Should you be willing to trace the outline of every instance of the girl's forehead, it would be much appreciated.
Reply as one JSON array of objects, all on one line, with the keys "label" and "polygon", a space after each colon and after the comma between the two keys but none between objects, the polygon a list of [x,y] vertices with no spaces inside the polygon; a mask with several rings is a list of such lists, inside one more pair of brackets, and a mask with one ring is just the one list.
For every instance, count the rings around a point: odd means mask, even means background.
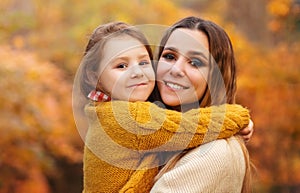
[{"label": "girl's forehead", "polygon": [[120,53],[130,49],[142,46],[144,46],[140,41],[135,38],[128,35],[123,35],[119,36],[113,37],[107,40],[103,48],[103,51],[108,51],[118,53]]},{"label": "girl's forehead", "polygon": [[124,35],[120,36],[114,37],[106,41],[106,42],[103,47],[101,52],[101,56],[100,69],[104,68],[108,65],[113,61],[119,58],[133,58],[138,57],[141,55],[149,55],[147,49],[146,49],[144,44],[143,44],[138,40],[130,36],[126,35]]},{"label": "girl's forehead", "polygon": [[138,40],[130,36],[129,36],[125,35],[127,36],[122,36],[114,37],[108,40],[107,41],[103,47],[102,52],[102,60],[110,60],[121,55],[125,55],[133,50],[142,49],[144,49],[146,53],[147,51],[144,45]]}]

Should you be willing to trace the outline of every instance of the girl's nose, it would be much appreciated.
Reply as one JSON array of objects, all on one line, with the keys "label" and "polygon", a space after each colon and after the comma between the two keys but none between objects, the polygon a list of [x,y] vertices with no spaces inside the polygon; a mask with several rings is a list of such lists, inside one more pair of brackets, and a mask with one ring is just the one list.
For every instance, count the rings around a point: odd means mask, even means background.
[{"label": "girl's nose", "polygon": [[131,68],[133,68],[132,71],[131,78],[140,78],[144,76],[144,74],[139,65],[135,65]]}]

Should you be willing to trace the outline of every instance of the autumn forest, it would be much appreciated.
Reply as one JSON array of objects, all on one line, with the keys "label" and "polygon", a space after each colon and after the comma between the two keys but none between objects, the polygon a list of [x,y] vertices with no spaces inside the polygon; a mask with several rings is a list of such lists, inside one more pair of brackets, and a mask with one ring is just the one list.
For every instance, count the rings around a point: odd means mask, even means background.
[{"label": "autumn forest", "polygon": [[129,7],[127,1],[118,0],[114,1],[104,0],[99,1],[61,0],[0,0],[0,7],[0,122],[0,193],[80,193],[82,189],[82,157],[84,144],[75,124],[72,107],[72,97],[73,81],[89,36],[94,28],[100,24],[118,20],[127,22],[134,25],[155,24],[169,26],[181,18],[192,15],[198,16],[214,21],[225,29],[233,43],[238,66],[238,79],[237,102],[250,109],[255,131],[251,140],[247,145],[252,161],[256,168],[254,179],[254,192],[263,193],[293,193],[300,192],[300,127],[300,77],[300,0],[176,0],[132,0]]}]

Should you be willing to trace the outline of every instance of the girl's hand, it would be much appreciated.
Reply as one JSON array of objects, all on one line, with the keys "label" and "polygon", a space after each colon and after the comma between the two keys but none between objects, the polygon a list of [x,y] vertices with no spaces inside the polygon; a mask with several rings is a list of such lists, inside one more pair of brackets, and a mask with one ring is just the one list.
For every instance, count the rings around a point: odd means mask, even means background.
[{"label": "girl's hand", "polygon": [[249,142],[251,137],[252,137],[254,131],[253,127],[254,125],[252,120],[250,120],[248,126],[240,130],[238,134],[241,135],[245,142],[246,143],[248,143]]}]

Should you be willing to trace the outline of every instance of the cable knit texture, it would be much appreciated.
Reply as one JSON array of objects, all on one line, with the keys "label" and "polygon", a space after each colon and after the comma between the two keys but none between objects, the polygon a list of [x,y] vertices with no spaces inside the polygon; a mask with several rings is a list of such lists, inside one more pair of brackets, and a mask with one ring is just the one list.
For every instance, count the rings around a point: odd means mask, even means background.
[{"label": "cable knit texture", "polygon": [[248,110],[239,105],[228,104],[197,109],[194,109],[184,113],[163,109],[150,102],[138,102],[110,101],[112,102],[92,103],[86,106],[85,111],[89,121],[89,127],[86,139],[86,143],[84,155],[84,193],[113,192],[149,192],[153,184],[153,180],[158,172],[159,160],[159,153],[163,152],[178,151],[196,147],[202,144],[218,139],[222,139],[230,137],[248,125],[250,117]]},{"label": "cable knit texture", "polygon": [[226,140],[222,139],[207,143],[192,150],[178,161],[174,168],[162,175],[162,176],[155,184],[151,190],[151,193],[189,193],[193,192],[218,193],[241,193],[243,182],[245,175],[245,171],[246,167],[243,152],[239,143],[234,136]]}]

